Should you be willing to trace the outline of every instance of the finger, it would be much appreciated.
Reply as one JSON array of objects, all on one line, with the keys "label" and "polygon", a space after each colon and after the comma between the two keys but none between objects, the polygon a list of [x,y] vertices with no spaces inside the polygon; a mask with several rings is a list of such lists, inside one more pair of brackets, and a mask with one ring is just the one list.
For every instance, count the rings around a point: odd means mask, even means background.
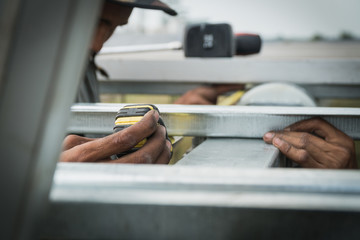
[{"label": "finger", "polygon": [[280,150],[284,155],[302,166],[304,165],[308,165],[308,164],[310,157],[305,149],[297,149],[287,142],[277,137],[274,137],[272,143],[272,144]]},{"label": "finger", "polygon": [[266,143],[271,144],[272,144],[272,141],[275,135],[275,132],[270,132],[272,131],[268,132],[263,135],[263,139]]},{"label": "finger", "polygon": [[317,158],[312,157],[307,150],[303,149],[299,149],[293,146],[289,143],[277,137],[274,137],[273,141],[273,145],[279,149],[285,156],[301,166],[301,167],[308,168],[326,168],[323,163],[320,162],[316,160]]},{"label": "finger", "polygon": [[157,122],[159,118],[159,115],[157,111],[152,110],[145,114],[142,120],[132,126],[111,135],[92,141],[76,146],[69,150],[62,153],[62,159],[66,159],[66,161],[77,162],[92,162],[107,158],[112,155],[128,150],[132,148],[139,142],[145,138],[151,135],[157,128]]},{"label": "finger", "polygon": [[158,127],[157,125],[157,129],[155,132],[151,137],[147,139],[146,143],[140,149],[135,152],[126,155],[118,159],[113,161],[115,163],[133,163],[144,164],[155,163],[166,146],[166,132],[165,127],[164,127],[160,125]]},{"label": "finger", "polygon": [[90,141],[92,141],[95,139],[83,137],[76,135],[69,135],[67,136],[66,136],[63,142],[63,151],[73,148],[75,146],[83,144]]},{"label": "finger", "polygon": [[342,139],[344,137],[348,137],[347,135],[342,132],[326,121],[321,118],[313,118],[311,119],[303,120],[293,124],[284,129],[286,131],[292,131],[305,132],[314,133],[319,136],[323,138],[327,141],[333,142],[337,142],[337,138],[338,140],[340,135]]},{"label": "finger", "polygon": [[166,146],[163,151],[160,155],[156,162],[156,164],[168,164],[171,158],[172,145],[170,141],[168,140],[166,140]]},{"label": "finger", "polygon": [[[283,131],[279,132],[269,132],[272,134],[273,138],[277,138],[283,141],[284,141],[293,147],[297,149],[302,149],[306,150],[307,154],[313,158],[316,159],[321,159],[326,155],[325,152],[330,152],[334,146],[331,145],[324,140],[311,134],[303,132],[290,132]],[[271,143],[275,142],[272,138]],[[269,141],[269,139],[266,140]]]},{"label": "finger", "polygon": [[291,132],[283,132],[281,133],[275,133],[272,143],[286,156],[294,161],[298,163],[303,167],[324,168],[340,168],[341,161],[339,162],[338,160],[343,148],[328,143],[322,139],[307,133]]},{"label": "finger", "polygon": [[329,145],[326,141],[320,138],[309,133],[303,132],[278,132],[280,133],[275,133],[275,137],[278,137],[294,146],[295,147],[300,149],[304,149],[310,151],[310,152],[317,151],[320,149],[325,149],[327,145]]}]

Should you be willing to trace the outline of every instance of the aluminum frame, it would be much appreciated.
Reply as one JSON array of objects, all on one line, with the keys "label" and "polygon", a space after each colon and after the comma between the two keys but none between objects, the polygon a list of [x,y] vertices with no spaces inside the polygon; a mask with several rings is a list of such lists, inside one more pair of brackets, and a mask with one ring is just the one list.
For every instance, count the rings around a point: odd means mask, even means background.
[{"label": "aluminum frame", "polygon": [[317,236],[321,239],[336,239],[340,238],[357,239],[360,234],[358,227],[360,220],[360,189],[359,185],[360,177],[358,171],[291,169],[242,169],[183,166],[122,165],[60,163],[57,169],[51,195],[52,202],[46,228],[43,231],[43,236],[63,238],[88,239],[206,239],[261,238],[300,239]]},{"label": "aluminum frame", "polygon": [[[322,117],[336,127],[355,139],[360,139],[360,109],[356,108],[335,108],[313,107],[271,107],[249,106],[207,106],[185,105],[177,105],[157,104],[170,135],[189,136],[224,137],[262,138],[263,134],[271,130],[280,130],[291,124],[301,120],[313,117]],[[79,104],[72,107],[71,119],[67,131],[74,133],[82,133],[107,134],[112,132],[115,114],[125,104]]]},{"label": "aluminum frame", "polygon": [[[105,68],[110,77],[110,81],[155,82],[161,82],[168,83],[175,82],[192,83],[196,82],[207,83],[252,83],[283,82],[299,84],[320,84],[359,85],[360,81],[359,77],[360,73],[360,58],[348,59],[284,59],[270,60],[266,59],[216,58],[212,59],[207,58],[171,59],[163,59],[151,61],[138,59],[127,60],[113,56],[108,58],[99,58],[98,61],[101,66]],[[142,69],[141,73],[137,69]]]}]

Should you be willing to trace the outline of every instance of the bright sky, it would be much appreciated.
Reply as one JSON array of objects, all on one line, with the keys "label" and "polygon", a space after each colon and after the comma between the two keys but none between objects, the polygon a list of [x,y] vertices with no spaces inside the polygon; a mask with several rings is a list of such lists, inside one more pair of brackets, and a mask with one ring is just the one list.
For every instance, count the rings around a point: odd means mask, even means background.
[{"label": "bright sky", "polygon": [[[326,37],[337,37],[343,31],[350,32],[360,38],[360,0],[254,0],[221,0],[217,1],[213,0],[163,0],[173,5],[180,12],[179,16],[188,20],[196,22],[203,21],[214,23],[226,22],[231,24],[235,32],[251,32],[260,34],[263,38],[276,38],[280,36],[287,38],[309,38],[315,34],[320,34]],[[145,24],[147,28],[156,28],[164,20],[163,13],[156,11],[150,11],[136,10],[131,18],[130,24],[145,20]],[[139,15],[143,16],[139,21]]]}]

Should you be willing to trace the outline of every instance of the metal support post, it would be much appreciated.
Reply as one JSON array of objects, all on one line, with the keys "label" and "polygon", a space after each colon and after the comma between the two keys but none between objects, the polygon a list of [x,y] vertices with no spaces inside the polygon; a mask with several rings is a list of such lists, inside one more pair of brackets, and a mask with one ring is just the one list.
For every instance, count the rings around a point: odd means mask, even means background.
[{"label": "metal support post", "polygon": [[0,239],[33,239],[38,238],[34,235],[48,204],[48,197],[56,164],[65,132],[66,125],[69,115],[69,109],[74,100],[77,87],[82,75],[85,66],[89,45],[100,6],[101,1],[72,0],[57,1],[35,0],[22,0],[18,1],[1,1],[0,13],[7,13],[0,17],[0,27],[8,27],[7,31],[1,33],[0,44],[1,48],[6,47],[5,53],[0,52],[0,160],[0,189],[3,194],[0,205],[0,222],[1,226]]}]

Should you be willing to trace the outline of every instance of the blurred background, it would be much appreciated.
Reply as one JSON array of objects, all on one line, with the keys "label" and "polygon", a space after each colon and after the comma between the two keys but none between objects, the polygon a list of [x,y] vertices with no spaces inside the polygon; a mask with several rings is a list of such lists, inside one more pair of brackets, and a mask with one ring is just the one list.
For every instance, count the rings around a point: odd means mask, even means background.
[{"label": "blurred background", "polygon": [[166,0],[164,1],[179,12],[178,17],[172,17],[159,11],[149,11],[135,8],[128,25],[118,28],[112,38],[107,42],[105,46],[112,46],[155,43],[161,43],[173,41],[182,41],[184,30],[187,24],[203,22],[214,23],[230,23],[235,33],[240,32],[255,33],[260,35],[265,42],[276,41],[322,41],[355,40],[359,41],[360,37],[360,1],[356,0],[299,0],[295,1],[281,0],[226,0],[218,1],[198,0],[194,1],[190,0]]}]

